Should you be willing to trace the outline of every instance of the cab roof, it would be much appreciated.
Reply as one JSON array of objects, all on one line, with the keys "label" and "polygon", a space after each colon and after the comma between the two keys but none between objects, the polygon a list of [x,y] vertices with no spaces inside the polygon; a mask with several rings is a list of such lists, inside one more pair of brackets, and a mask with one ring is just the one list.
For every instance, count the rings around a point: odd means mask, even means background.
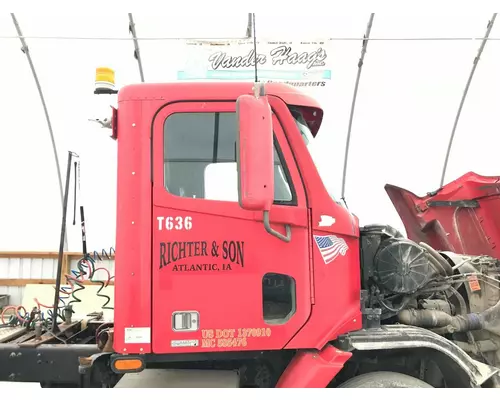
[{"label": "cab roof", "polygon": [[[210,100],[214,101],[235,100],[242,94],[249,94],[253,93],[253,82],[170,82],[168,83],[143,83],[127,85],[120,89],[118,96],[118,102],[138,100],[164,100],[165,102],[176,101]],[[277,83],[266,83],[265,88],[266,94],[278,97],[290,106],[294,106],[301,107],[304,111],[304,117],[308,124],[313,136],[316,136],[322,121],[323,115],[323,110],[316,100],[299,89],[287,84],[275,82]]]}]

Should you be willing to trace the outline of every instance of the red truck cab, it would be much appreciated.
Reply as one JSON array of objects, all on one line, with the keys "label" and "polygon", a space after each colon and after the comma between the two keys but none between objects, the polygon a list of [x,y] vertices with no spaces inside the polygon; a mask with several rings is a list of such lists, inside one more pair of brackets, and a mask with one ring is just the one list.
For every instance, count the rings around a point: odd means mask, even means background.
[{"label": "red truck cab", "polygon": [[[118,156],[118,179],[114,350],[122,354],[215,352],[314,348],[321,349],[338,335],[361,327],[360,309],[359,230],[357,218],[332,198],[326,190],[308,150],[308,142],[317,134],[324,113],[316,101],[293,87],[279,83],[267,84],[265,90],[272,113],[273,144],[261,149],[262,157],[274,145],[274,199],[268,213],[271,230],[282,234],[277,237],[266,231],[263,211],[241,208],[238,198],[239,171],[237,164],[238,116],[236,110],[238,97],[253,93],[253,83],[175,83],[130,85],[119,91],[117,124]],[[246,164],[252,171],[245,172],[254,176],[259,168],[258,157],[253,156],[255,162]]]},{"label": "red truck cab", "polygon": [[[462,195],[476,195],[472,191],[448,193],[454,185],[445,187],[430,201],[390,185],[386,188],[409,233],[410,241],[388,225],[372,225],[360,228],[357,218],[328,194],[307,146],[320,128],[324,112],[315,100],[289,85],[274,83],[264,85],[240,82],[180,82],[126,86],[118,93],[118,106],[111,125],[118,144],[118,166],[114,335],[112,346],[115,353],[99,356],[101,368],[109,355],[112,369],[116,376],[156,365],[168,370],[181,363],[184,368],[225,368],[240,374],[240,384],[256,384],[257,371],[250,379],[247,372],[271,363],[273,381],[266,385],[281,387],[325,387],[329,385],[373,385],[385,378],[384,388],[402,384],[406,387],[477,387],[496,379],[499,369],[472,357],[470,331],[491,329],[491,316],[500,313],[500,302],[493,307],[474,305],[460,275],[466,270],[483,280],[481,271],[500,269],[500,262],[483,249],[494,249],[494,243],[485,235],[474,237],[481,245],[474,257],[452,253],[457,247],[452,236],[448,247],[441,246],[438,234],[451,235],[453,207],[463,208]],[[486,210],[476,210],[477,216],[461,221],[461,241],[472,225],[492,213]],[[429,357],[436,361],[439,372],[428,372],[423,380],[418,373]],[[443,325],[437,333],[428,327],[427,314]],[[484,178],[491,195],[496,198],[497,180]],[[482,226],[492,228],[498,223],[494,217]],[[402,375],[394,366],[408,365]],[[428,221],[441,231],[429,230]],[[460,333],[467,332],[466,343]]]}]

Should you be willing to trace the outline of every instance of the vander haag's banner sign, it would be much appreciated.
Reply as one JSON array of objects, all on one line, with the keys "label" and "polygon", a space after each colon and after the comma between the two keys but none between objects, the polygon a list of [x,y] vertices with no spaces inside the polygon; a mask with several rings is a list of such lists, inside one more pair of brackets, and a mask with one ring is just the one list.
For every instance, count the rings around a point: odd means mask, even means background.
[{"label": "vander haag's banner sign", "polygon": [[186,61],[183,69],[177,72],[177,80],[226,80],[253,81],[255,77],[255,63],[257,63],[258,77],[260,82],[285,82],[294,86],[303,87],[324,87],[331,78],[332,73],[331,62],[330,40],[308,41],[257,41],[257,54],[254,49],[253,39],[238,39],[234,40],[211,41],[207,40],[190,40],[186,42]]}]

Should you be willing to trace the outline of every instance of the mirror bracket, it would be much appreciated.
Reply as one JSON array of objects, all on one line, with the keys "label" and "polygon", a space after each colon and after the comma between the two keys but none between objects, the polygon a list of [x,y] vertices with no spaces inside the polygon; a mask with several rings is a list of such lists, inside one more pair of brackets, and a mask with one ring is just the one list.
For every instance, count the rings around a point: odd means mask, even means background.
[{"label": "mirror bracket", "polygon": [[262,96],[265,96],[265,88],[264,83],[256,82],[255,83],[253,87],[253,93],[255,97],[257,99]]},{"label": "mirror bracket", "polygon": [[287,243],[289,243],[291,239],[291,229],[290,225],[286,224],[285,225],[286,232],[286,236],[276,231],[271,227],[269,217],[269,212],[270,211],[266,210],[263,212],[264,226],[266,231],[270,234]]}]

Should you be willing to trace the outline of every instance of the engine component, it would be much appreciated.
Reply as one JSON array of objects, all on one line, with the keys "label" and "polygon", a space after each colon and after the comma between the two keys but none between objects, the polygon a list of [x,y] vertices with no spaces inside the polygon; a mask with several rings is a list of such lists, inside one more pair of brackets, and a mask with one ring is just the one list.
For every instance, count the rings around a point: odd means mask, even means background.
[{"label": "engine component", "polygon": [[429,245],[423,242],[418,243],[426,250],[427,250],[430,256],[443,270],[444,271],[440,273],[444,276],[452,275],[453,271],[451,266],[442,255]]},{"label": "engine component", "polygon": [[363,287],[367,288],[374,284],[382,290],[391,293],[410,293],[424,285],[428,278],[419,271],[429,269],[425,265],[418,267],[419,263],[425,262],[422,257],[424,252],[416,243],[406,240],[402,234],[391,226],[383,225],[369,225],[361,228],[361,259],[363,283]]},{"label": "engine component", "polygon": [[468,314],[464,316],[452,316],[442,311],[432,310],[423,310],[407,309],[401,311],[398,315],[400,322],[407,325],[411,325],[426,328],[436,328],[447,327],[447,331],[451,333],[456,332],[465,332],[483,329],[484,325],[484,319],[479,314]]},{"label": "engine component", "polygon": [[446,331],[450,333],[459,332],[466,332],[478,330],[484,330],[492,333],[496,335],[500,335],[500,325],[499,321],[500,313],[500,300],[496,305],[480,313],[471,313],[463,315],[459,315],[453,316],[443,311],[435,310],[428,310],[406,309],[399,312],[398,315],[399,320],[402,324],[417,326],[425,328],[441,328],[446,327]]},{"label": "engine component", "polygon": [[[498,345],[494,342],[490,340],[486,340],[482,341],[476,341],[477,346],[469,343],[468,342],[454,341],[456,345],[466,352],[471,353],[477,356],[481,353],[491,352],[495,352],[499,349]],[[479,347],[479,352],[477,347]]]},{"label": "engine component", "polygon": [[375,273],[374,278],[376,282],[390,292],[400,294],[413,293],[427,284],[429,279],[433,274],[433,270],[423,248],[414,242],[407,240],[396,238],[389,238],[382,242],[374,258],[374,265]]},{"label": "engine component", "polygon": [[428,310],[433,310],[442,311],[448,314],[453,315],[455,314],[455,307],[449,301],[437,299],[424,299],[419,302],[419,306],[423,309]]},{"label": "engine component", "polygon": [[384,297],[391,294],[402,295],[412,295],[433,281],[448,285],[447,278],[453,274],[452,263],[449,259],[425,243],[418,244],[403,237],[401,233],[390,226],[378,225],[370,225],[361,229],[361,253],[363,289],[375,285]]},{"label": "engine component", "polygon": [[480,313],[480,315],[484,329],[500,337],[500,300],[496,305]]}]

